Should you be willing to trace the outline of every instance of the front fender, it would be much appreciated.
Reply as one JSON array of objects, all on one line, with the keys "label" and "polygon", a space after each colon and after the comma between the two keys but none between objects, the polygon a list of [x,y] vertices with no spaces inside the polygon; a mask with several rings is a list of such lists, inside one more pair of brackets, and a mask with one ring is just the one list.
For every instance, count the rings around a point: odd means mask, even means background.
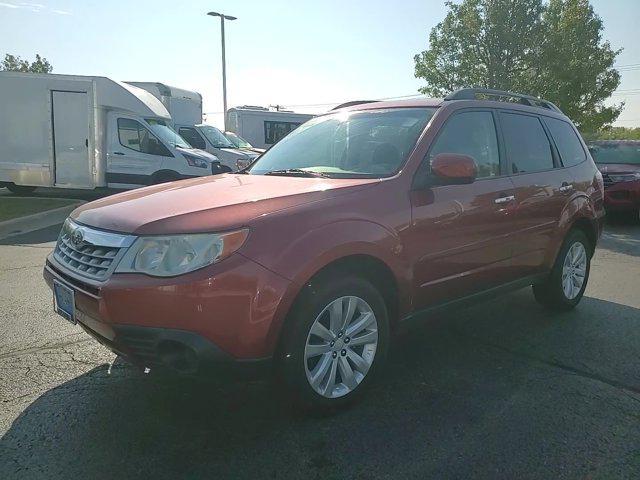
[{"label": "front fender", "polygon": [[410,292],[410,269],[403,255],[403,248],[397,235],[380,224],[364,220],[341,220],[331,223],[322,225],[305,232],[286,245],[281,245],[279,250],[270,250],[276,253],[266,258],[253,258],[250,252],[244,253],[248,257],[291,281],[291,286],[279,304],[269,332],[268,341],[271,346],[275,347],[282,326],[290,309],[299,293],[314,275],[323,268],[335,261],[353,255],[367,255],[384,263],[392,272],[397,282],[401,312],[406,312],[410,304],[410,299],[406,292]]}]

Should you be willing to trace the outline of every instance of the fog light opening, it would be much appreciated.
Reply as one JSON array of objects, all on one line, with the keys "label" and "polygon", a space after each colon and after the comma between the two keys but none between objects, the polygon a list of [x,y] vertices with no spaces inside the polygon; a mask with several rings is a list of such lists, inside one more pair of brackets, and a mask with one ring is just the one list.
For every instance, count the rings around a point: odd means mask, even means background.
[{"label": "fog light opening", "polygon": [[164,365],[182,374],[191,374],[197,372],[199,360],[196,354],[190,347],[178,342],[169,340],[165,340],[158,345],[158,355]]}]

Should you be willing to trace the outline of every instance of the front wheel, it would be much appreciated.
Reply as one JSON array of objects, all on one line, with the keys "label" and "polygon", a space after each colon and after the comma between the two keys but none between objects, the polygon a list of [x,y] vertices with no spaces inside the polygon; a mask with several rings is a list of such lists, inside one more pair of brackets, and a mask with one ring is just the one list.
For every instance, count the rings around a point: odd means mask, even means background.
[{"label": "front wheel", "polygon": [[534,295],[537,301],[547,307],[558,310],[571,310],[580,302],[586,288],[589,276],[592,246],[584,233],[579,230],[573,230],[568,235],[560,251],[550,275],[544,282],[533,286]]},{"label": "front wheel", "polygon": [[303,294],[292,313],[284,339],[281,357],[282,378],[288,391],[292,393],[297,403],[306,408],[323,409],[338,407],[355,400],[362,395],[367,385],[381,366],[386,356],[389,333],[387,311],[384,300],[376,288],[366,280],[358,277],[334,278],[312,285]]}]

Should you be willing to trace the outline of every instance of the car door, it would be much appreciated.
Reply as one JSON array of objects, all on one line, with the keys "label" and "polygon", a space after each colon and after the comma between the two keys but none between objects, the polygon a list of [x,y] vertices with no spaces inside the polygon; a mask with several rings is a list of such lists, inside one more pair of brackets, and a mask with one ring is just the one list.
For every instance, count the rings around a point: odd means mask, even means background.
[{"label": "car door", "polygon": [[478,177],[473,183],[461,185],[429,185],[416,187],[411,191],[412,224],[406,244],[414,267],[415,308],[419,309],[465,296],[511,280],[510,260],[512,249],[512,214],[515,208],[513,183],[505,173],[494,116],[491,110],[474,110],[455,112],[442,127],[416,175],[416,179],[429,175],[431,159],[440,153],[464,154],[473,157],[478,167]]},{"label": "car door", "polygon": [[516,239],[513,255],[513,266],[520,276],[532,275],[543,271],[546,256],[554,238],[561,215],[570,197],[573,179],[568,169],[561,168],[556,150],[540,117],[533,114],[511,111],[500,111],[499,121],[503,137],[509,172],[516,191],[515,195],[518,208],[514,220],[517,225]]},{"label": "car door", "polygon": [[109,140],[109,148],[107,154],[107,183],[114,184],[142,185],[150,183],[151,176],[161,168],[166,158],[173,156],[154,134],[136,118],[121,114],[113,113],[109,119],[109,128],[112,133]]}]

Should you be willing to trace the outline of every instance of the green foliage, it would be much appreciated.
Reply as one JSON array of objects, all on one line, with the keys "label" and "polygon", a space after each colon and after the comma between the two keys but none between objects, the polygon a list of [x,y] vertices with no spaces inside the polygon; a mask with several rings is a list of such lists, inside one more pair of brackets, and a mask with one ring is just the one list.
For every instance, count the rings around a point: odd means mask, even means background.
[{"label": "green foliage", "polygon": [[588,133],[583,135],[586,140],[640,140],[640,128],[613,127],[594,133]]},{"label": "green foliage", "polygon": [[8,54],[6,54],[4,59],[0,65],[0,71],[13,71],[31,73],[51,73],[53,69],[52,65],[46,60],[48,59],[42,57],[38,54],[36,54],[36,60],[31,63],[29,61],[21,59],[21,57]]},{"label": "green foliage", "polygon": [[621,75],[612,67],[620,50],[614,51],[608,42],[602,39],[603,24],[587,0],[549,0],[548,4],[540,0],[462,0],[461,3],[446,2],[449,9],[446,18],[432,29],[429,39],[429,48],[414,57],[416,77],[424,79],[427,85],[419,90],[431,96],[440,96],[457,89],[467,87],[483,87],[527,93],[542,97],[555,103],[584,131],[596,131],[614,121],[621,112],[623,105],[605,106],[604,102],[619,85]]}]

